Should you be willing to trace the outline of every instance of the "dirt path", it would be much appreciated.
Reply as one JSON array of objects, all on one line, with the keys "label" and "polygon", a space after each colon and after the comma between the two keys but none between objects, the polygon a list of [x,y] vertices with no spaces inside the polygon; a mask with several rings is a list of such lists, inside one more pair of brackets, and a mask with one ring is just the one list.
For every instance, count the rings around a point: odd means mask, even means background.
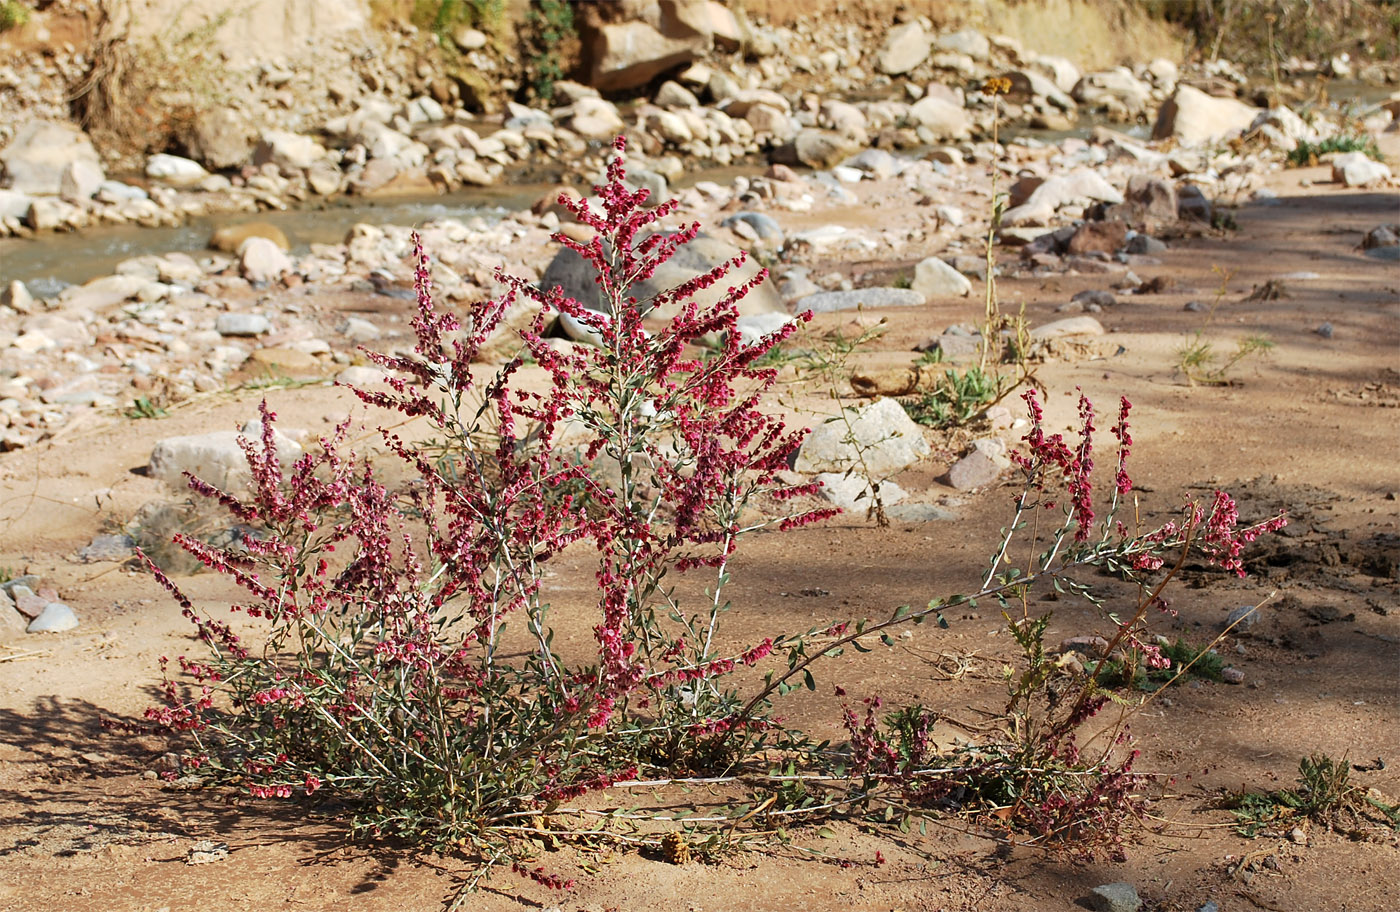
[{"label": "dirt path", "polygon": [[[1290,785],[1301,757],[1318,752],[1381,768],[1352,774],[1359,785],[1400,794],[1400,531],[1397,527],[1400,375],[1400,279],[1395,266],[1361,255],[1360,234],[1397,213],[1396,196],[1300,184],[1324,176],[1316,169],[1273,175],[1280,203],[1239,208],[1237,234],[1181,240],[1140,276],[1174,282],[1162,294],[1127,297],[1101,315],[1116,355],[1040,367],[1054,422],[1068,425],[1076,386],[1104,405],[1123,393],[1135,402],[1136,472],[1148,512],[1168,512],[1188,486],[1225,486],[1255,515],[1286,506],[1295,518],[1287,536],[1264,546],[1247,582],[1194,573],[1173,594],[1180,618],[1162,632],[1208,642],[1230,609],[1278,593],[1249,634],[1226,639],[1219,648],[1245,675],[1244,685],[1190,684],[1172,691],[1134,724],[1145,770],[1174,779],[1123,864],[1074,865],[967,831],[955,818],[919,837],[837,826],[828,840],[809,834],[798,842],[830,857],[824,862],[787,850],[737,855],[717,866],[673,866],[636,854],[561,850],[547,861],[579,886],[561,897],[507,875],[496,876],[465,908],[600,910],[1032,910],[1080,908],[1090,888],[1109,881],[1131,881],[1153,910],[1193,910],[1213,899],[1221,910],[1383,910],[1400,908],[1400,844],[1394,835],[1359,841],[1313,826],[1298,842],[1239,838],[1213,800],[1221,790]],[[114,419],[0,458],[0,567],[39,574],[81,615],[82,627],[63,635],[10,638],[0,648],[0,910],[434,910],[470,868],[465,862],[345,844],[331,808],[279,806],[179,790],[142,776],[158,762],[160,745],[104,733],[101,719],[133,717],[156,699],[157,658],[190,649],[189,628],[148,576],[71,558],[110,517],[127,518],[160,492],[156,481],[135,475],[158,437],[229,427],[251,415],[254,399],[214,398],[160,422]],[[853,518],[752,541],[736,569],[734,636],[742,640],[821,619],[874,615],[971,586],[1007,513],[1010,487],[962,496],[935,480],[947,465],[936,457],[899,480],[908,489],[945,497],[960,519],[882,529]],[[837,732],[839,705],[829,686],[949,709],[996,708],[1004,697],[999,669],[1014,647],[994,609],[952,618],[948,631],[921,629],[897,648],[828,666],[817,695],[791,698],[789,717],[816,731]],[[1243,333],[1266,333],[1276,346],[1269,357],[1239,366],[1229,387],[1189,387],[1174,370],[1175,352],[1205,318],[1186,303],[1210,303],[1221,280],[1214,266],[1230,276],[1207,335],[1225,350]],[[1025,301],[1032,324],[1046,321],[1076,290],[1107,286],[1107,276],[1002,280],[1006,301]],[[286,425],[321,431],[350,404],[338,390],[309,386],[268,395]],[[951,322],[975,320],[981,305],[973,297],[957,312],[900,310],[877,348],[897,354]],[[1048,639],[1096,632],[1097,615],[1069,604],[1057,607]],[[582,559],[558,567],[559,602],[585,604],[590,586]],[[216,602],[232,595],[224,582],[201,574],[182,583],[195,599]],[[229,857],[203,866],[184,863],[200,838],[228,844]],[[1282,281],[1282,296],[1249,301],[1249,292],[1271,279]],[[1259,853],[1252,868],[1232,869],[1246,853]]]}]

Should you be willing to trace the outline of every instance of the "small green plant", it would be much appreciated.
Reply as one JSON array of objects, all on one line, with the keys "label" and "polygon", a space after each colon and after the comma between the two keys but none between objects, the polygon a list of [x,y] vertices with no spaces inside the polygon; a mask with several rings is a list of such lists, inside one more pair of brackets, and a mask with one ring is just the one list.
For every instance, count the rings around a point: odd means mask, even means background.
[{"label": "small green plant", "polygon": [[1221,276],[1221,281],[1203,322],[1177,351],[1177,368],[1192,386],[1201,385],[1220,386],[1229,384],[1228,374],[1240,363],[1252,357],[1265,355],[1275,344],[1262,334],[1252,334],[1238,340],[1234,351],[1222,357],[1217,353],[1214,342],[1206,336],[1228,288],[1228,283],[1232,273],[1215,265],[1212,270]]},{"label": "small green plant", "polygon": [[1165,667],[1151,667],[1144,660],[1144,656],[1139,650],[1129,650],[1122,659],[1104,659],[1088,665],[1096,673],[1100,684],[1107,688],[1122,688],[1150,692],[1155,691],[1177,680],[1183,668],[1187,676],[1218,682],[1222,680],[1224,661],[1209,645],[1198,647],[1178,638],[1174,643],[1161,645],[1161,654],[1172,663]]},{"label": "small green plant", "polygon": [[1001,387],[1002,378],[979,367],[973,367],[963,372],[947,369],[934,388],[917,396],[900,400],[905,410],[916,423],[937,428],[965,425],[986,407],[996,401],[1003,391]]},{"label": "small green plant", "polygon": [[124,413],[127,418],[132,420],[151,419],[156,419],[168,417],[168,413],[166,409],[153,403],[149,397],[141,396],[134,400],[131,408]]},{"label": "small green plant", "polygon": [[16,0],[5,0],[0,3],[0,32],[18,28],[23,26],[29,22],[31,13],[28,7]]},{"label": "small green plant", "polygon": [[1286,161],[1290,167],[1306,167],[1316,165],[1322,156],[1331,153],[1361,152],[1374,160],[1382,161],[1383,157],[1374,138],[1368,135],[1347,133],[1332,136],[1315,143],[1304,140],[1298,142],[1297,146],[1288,153]]},{"label": "small green plant", "polygon": [[1325,754],[1314,754],[1300,761],[1296,787],[1267,792],[1243,791],[1229,797],[1224,804],[1239,822],[1236,831],[1245,837],[1253,837],[1274,825],[1301,818],[1324,820],[1335,811],[1368,803],[1393,819],[1395,808],[1373,801],[1366,802],[1364,791],[1350,782],[1350,764],[1345,754],[1339,762]]}]

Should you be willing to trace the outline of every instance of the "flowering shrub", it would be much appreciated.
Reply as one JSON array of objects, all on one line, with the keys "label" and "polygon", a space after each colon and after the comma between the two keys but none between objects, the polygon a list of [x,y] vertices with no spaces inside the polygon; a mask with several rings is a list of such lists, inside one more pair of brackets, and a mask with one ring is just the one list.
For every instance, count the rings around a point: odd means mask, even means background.
[{"label": "flowering shrub", "polygon": [[[501,851],[490,827],[636,775],[639,764],[695,761],[694,743],[729,727],[737,697],[720,680],[738,666],[755,664],[779,644],[768,638],[738,653],[721,654],[717,636],[729,561],[741,536],[770,524],[790,529],[834,510],[758,519],[748,508],[760,496],[784,500],[816,489],[778,479],[803,437],[757,407],[775,373],[753,363],[793,330],[791,325],[751,345],[740,342],[736,304],[765,274],[730,289],[711,307],[697,305],[694,293],[721,281],[741,257],[643,303],[629,292],[698,232],[698,224],[673,232],[654,230],[675,202],[644,210],[645,191],[628,192],[619,155],[599,191],[603,212],[563,199],[598,236],[587,245],[559,237],[594,266],[607,314],[504,274],[505,296],[479,305],[465,323],[433,306],[427,255],[417,250],[417,345],[412,356],[370,355],[393,374],[388,392],[356,391],[369,404],[427,421],[454,458],[434,461],[387,431],[386,445],[416,476],[406,491],[391,491],[366,462],[341,452],[345,427],[288,468],[281,466],[266,404],[261,442],[244,441],[254,480],[252,496],[240,500],[192,477],[190,485],[264,533],[235,551],[180,539],[205,565],[232,576],[252,597],[240,610],[261,629],[255,647],[230,625],[195,608],[156,567],[150,568],[179,601],[212,655],[208,662],[178,659],[193,693],[167,682],[167,705],[150,713],[151,720],[189,733],[197,757],[262,798],[330,788],[358,799],[357,829],[440,845],[468,843],[491,855]],[[598,599],[592,655],[563,655],[556,647],[541,582],[548,559],[577,542],[596,550]],[[518,295],[537,300],[540,314],[521,335],[523,353],[481,380],[472,361]],[[708,600],[698,612],[679,605],[663,577],[686,571],[709,574]],[[543,332],[562,313],[595,330],[599,346],[556,349]],[[543,370],[544,390],[517,385],[527,355]],[[703,360],[689,354],[697,340],[717,335],[724,341]],[[569,460],[559,440],[566,431],[582,442],[583,461]],[[654,334],[643,327],[643,309],[672,318]],[[753,718],[743,732],[761,734],[767,723]]]},{"label": "flowering shrub", "polygon": [[[176,538],[201,563],[234,579],[249,595],[229,621],[196,607],[158,567],[147,564],[193,624],[208,657],[178,656],[149,722],[187,737],[186,765],[264,799],[332,792],[349,801],[357,834],[399,836],[436,848],[459,847],[552,889],[568,883],[531,862],[512,834],[540,831],[537,818],[594,812],[567,803],[652,773],[668,781],[699,772],[767,794],[766,811],[693,818],[720,824],[726,846],[739,823],[838,813],[880,801],[904,814],[925,811],[957,789],[996,780],[1021,809],[1009,822],[1043,834],[1117,832],[1134,780],[1127,765],[1083,759],[1074,735],[1107,701],[1091,674],[1077,681],[1077,695],[1047,700],[1052,673],[1025,605],[1031,586],[1044,583],[1089,595],[1069,574],[1077,566],[1108,567],[1141,584],[1141,599],[1112,641],[1161,660],[1146,636],[1146,616],[1191,545],[1224,565],[1238,571],[1242,545],[1276,524],[1243,529],[1227,495],[1149,533],[1129,532],[1112,517],[1132,488],[1125,466],[1131,445],[1125,399],[1113,432],[1120,446],[1108,515],[1096,524],[1093,497],[1093,407],[1081,396],[1079,441],[1046,434],[1034,391],[1015,516],[977,592],[895,612],[887,621],[843,621],[726,650],[720,632],[729,564],[741,537],[763,527],[793,528],[836,511],[756,511],[815,491],[815,484],[785,484],[781,474],[804,438],[759,407],[776,374],[758,363],[796,324],[746,345],[736,329],[737,305],[764,272],[701,307],[695,293],[721,282],[742,256],[646,301],[631,293],[700,229],[659,230],[675,202],[645,210],[646,191],[628,192],[619,153],[597,191],[602,210],[561,198],[597,236],[588,244],[558,236],[594,268],[605,312],[499,273],[507,293],[475,307],[464,322],[434,307],[427,254],[416,250],[416,346],[411,354],[370,356],[390,373],[388,391],[355,391],[365,403],[426,422],[450,458],[429,458],[425,449],[384,430],[384,442],[413,480],[391,488],[371,464],[344,449],[347,424],[289,467],[282,464],[266,403],[260,441],[243,441],[254,480],[250,496],[239,498],[191,477],[190,486],[260,532],[235,548]],[[815,690],[811,665],[893,628],[979,597],[1024,607],[1011,626],[1028,659],[1026,673],[1010,682],[1013,741],[974,758],[935,758],[926,735],[932,716],[917,706],[893,716],[897,739],[882,735],[873,700],[862,719],[847,710],[850,745],[837,762],[768,715],[770,700],[802,683]],[[596,555],[592,646],[559,648],[542,584],[549,560],[574,545]],[[480,378],[473,360],[520,296],[540,305],[515,358]],[[1040,556],[1022,569],[1007,563],[1011,541],[1027,532],[1025,517],[1059,505],[1065,516]],[[575,320],[596,334],[597,346],[557,346],[544,333],[556,315]],[[775,655],[787,657],[752,693],[742,694],[725,676]],[[1086,791],[1037,790],[1026,773],[1050,768],[1090,785]],[[705,596],[698,609],[682,604],[669,574],[705,574]]]}]

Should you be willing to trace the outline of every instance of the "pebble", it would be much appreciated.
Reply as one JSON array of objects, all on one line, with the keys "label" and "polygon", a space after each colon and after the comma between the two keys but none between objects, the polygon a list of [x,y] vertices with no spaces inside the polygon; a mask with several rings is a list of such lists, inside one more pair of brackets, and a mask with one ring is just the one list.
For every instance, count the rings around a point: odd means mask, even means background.
[{"label": "pebble", "polygon": [[77,557],[83,562],[106,561],[124,561],[133,556],[134,542],[131,537],[124,534],[105,534],[95,536],[90,544],[79,550]]},{"label": "pebble", "polygon": [[78,618],[71,608],[64,603],[55,601],[47,604],[43,610],[27,627],[27,633],[61,632],[76,628],[79,624]]},{"label": "pebble", "polygon": [[1098,912],[1137,912],[1143,904],[1134,886],[1125,882],[1115,882],[1095,887],[1088,898],[1091,907]]},{"label": "pebble", "polygon": [[1235,685],[1243,684],[1245,680],[1245,675],[1243,671],[1232,666],[1227,666],[1221,670],[1221,676],[1224,683]]},{"label": "pebble", "polygon": [[1236,633],[1245,631],[1252,627],[1260,620],[1261,614],[1253,605],[1242,605],[1230,611],[1225,621],[1225,626],[1237,625],[1233,628]]},{"label": "pebble", "polygon": [[270,320],[260,314],[240,313],[226,313],[220,315],[216,321],[215,329],[221,336],[232,337],[248,337],[257,336],[268,332],[271,328]]},{"label": "pebble", "polygon": [[1329,322],[1324,322],[1315,329],[1315,333],[1325,339],[1329,339],[1333,337],[1334,333],[1334,326]]},{"label": "pebble", "polygon": [[951,467],[948,474],[948,481],[955,489],[963,491],[983,488],[995,483],[1003,471],[1010,467],[1011,463],[1007,455],[1005,442],[998,438],[984,438],[974,442],[970,451]]}]

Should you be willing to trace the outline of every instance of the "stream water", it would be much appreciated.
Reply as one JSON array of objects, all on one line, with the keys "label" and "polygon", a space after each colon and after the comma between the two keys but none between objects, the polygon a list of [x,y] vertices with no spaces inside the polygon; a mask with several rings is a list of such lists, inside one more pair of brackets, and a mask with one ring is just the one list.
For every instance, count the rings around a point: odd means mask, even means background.
[{"label": "stream water", "polygon": [[23,280],[35,296],[51,296],[67,284],[76,284],[113,272],[119,262],[140,255],[205,250],[212,232],[223,225],[259,221],[275,225],[287,235],[295,253],[305,253],[311,243],[342,243],[349,228],[358,223],[413,225],[436,219],[452,218],[464,221],[479,216],[492,223],[507,213],[525,208],[550,188],[546,185],[518,185],[437,196],[387,199],[344,198],[322,204],[257,213],[237,212],[198,217],[178,227],[100,226],[75,233],[47,235],[37,239],[9,239],[0,241],[0,283]]}]

